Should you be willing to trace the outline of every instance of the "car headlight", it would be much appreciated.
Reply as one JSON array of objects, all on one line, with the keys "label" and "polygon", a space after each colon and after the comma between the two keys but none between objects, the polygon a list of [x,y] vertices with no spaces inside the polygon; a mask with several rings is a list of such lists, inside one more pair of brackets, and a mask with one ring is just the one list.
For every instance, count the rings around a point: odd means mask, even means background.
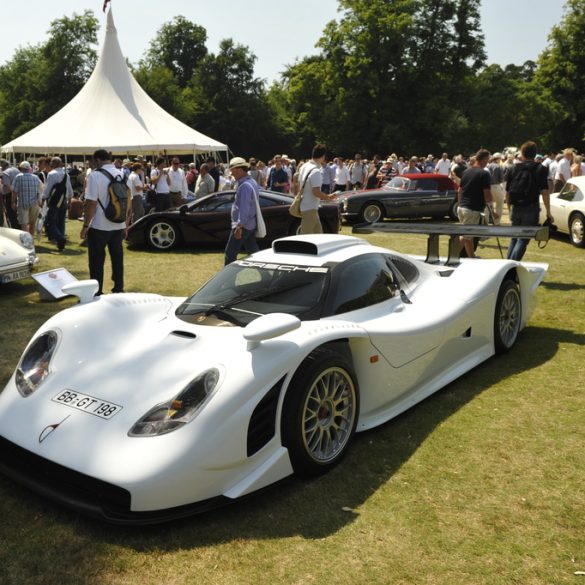
[{"label": "car headlight", "polygon": [[217,387],[220,376],[218,369],[212,368],[199,375],[191,382],[174,398],[167,402],[157,405],[149,411],[133,425],[127,435],[136,437],[157,436],[171,432],[190,422],[206,403]]},{"label": "car headlight", "polygon": [[51,359],[57,346],[58,337],[56,331],[48,331],[35,339],[25,352],[17,368],[15,378],[17,388],[20,394],[24,397],[28,396],[34,392],[50,372],[49,368]]},{"label": "car headlight", "polygon": [[28,249],[33,249],[34,247],[34,239],[32,235],[27,232],[23,232],[19,234],[20,241],[22,245],[23,246]]}]

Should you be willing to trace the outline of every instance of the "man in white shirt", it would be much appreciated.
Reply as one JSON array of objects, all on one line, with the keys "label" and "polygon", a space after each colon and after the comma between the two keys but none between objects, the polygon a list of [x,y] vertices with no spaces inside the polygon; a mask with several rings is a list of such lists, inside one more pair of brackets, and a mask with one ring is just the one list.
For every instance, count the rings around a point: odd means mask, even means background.
[{"label": "man in white shirt", "polygon": [[169,186],[171,202],[171,207],[178,207],[186,202],[188,194],[188,187],[185,172],[180,166],[180,160],[176,157],[174,157],[171,162],[171,166],[168,170],[168,175],[170,179],[170,184]]},{"label": "man in white shirt", "polygon": [[448,176],[450,172],[451,168],[451,162],[448,157],[448,153],[443,153],[442,158],[440,159],[435,167],[435,173],[436,173]]},{"label": "man in white shirt", "polygon": [[109,173],[112,177],[123,176],[123,171],[116,168],[112,162],[110,153],[103,149],[98,149],[93,156],[96,168],[88,177],[85,195],[84,222],[80,235],[81,239],[87,238],[90,279],[97,279],[99,287],[96,296],[102,294],[104,273],[105,254],[106,246],[109,252],[112,266],[113,293],[124,292],[123,241],[126,229],[126,222],[119,223],[113,222],[106,218],[104,209],[108,206],[109,199],[108,188],[110,184],[110,179],[103,171]]},{"label": "man in white shirt", "polygon": [[163,211],[171,207],[170,194],[170,179],[168,170],[164,168],[165,158],[160,157],[155,160],[155,168],[151,169],[150,181],[156,193],[155,198],[155,211]]},{"label": "man in white shirt", "polygon": [[301,214],[301,221],[300,234],[323,233],[322,227],[318,213],[318,209],[320,200],[330,201],[334,196],[326,194],[321,191],[322,177],[321,168],[325,161],[326,151],[326,147],[320,143],[314,146],[312,153],[312,160],[304,164],[300,170],[299,182],[301,186],[301,190],[302,196],[300,208]]},{"label": "man in white shirt", "polygon": [[557,164],[553,188],[554,192],[560,192],[563,186],[572,175],[571,170],[571,166],[573,162],[574,154],[573,150],[570,148],[566,148],[563,153],[563,157]]}]

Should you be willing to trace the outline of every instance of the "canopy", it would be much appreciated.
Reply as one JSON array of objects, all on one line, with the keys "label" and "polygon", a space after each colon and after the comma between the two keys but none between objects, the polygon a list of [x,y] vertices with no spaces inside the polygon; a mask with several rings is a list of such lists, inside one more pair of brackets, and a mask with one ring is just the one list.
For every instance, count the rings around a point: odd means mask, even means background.
[{"label": "canopy", "polygon": [[165,151],[170,154],[227,151],[227,146],[191,128],[169,114],[151,99],[132,76],[121,51],[111,9],[108,13],[105,39],[100,57],[92,74],[80,92],[59,111],[35,128],[2,146],[1,150],[5,152],[33,154],[89,154],[101,147],[115,154],[136,153],[157,153]]}]

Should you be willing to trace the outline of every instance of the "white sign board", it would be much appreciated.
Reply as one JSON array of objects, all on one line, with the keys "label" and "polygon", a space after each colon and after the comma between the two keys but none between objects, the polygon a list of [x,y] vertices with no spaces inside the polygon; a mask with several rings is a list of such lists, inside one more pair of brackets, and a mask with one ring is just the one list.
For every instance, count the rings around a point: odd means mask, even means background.
[{"label": "white sign board", "polygon": [[70,295],[62,291],[62,287],[73,282],[79,280],[74,276],[65,268],[59,268],[35,274],[32,274],[32,277],[41,287],[39,292],[42,300],[54,300],[63,298]]}]

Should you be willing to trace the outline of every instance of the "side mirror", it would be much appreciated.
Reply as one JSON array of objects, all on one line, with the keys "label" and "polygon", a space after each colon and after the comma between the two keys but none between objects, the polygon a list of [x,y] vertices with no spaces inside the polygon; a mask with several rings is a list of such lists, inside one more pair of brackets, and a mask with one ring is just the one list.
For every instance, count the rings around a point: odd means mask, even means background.
[{"label": "side mirror", "polygon": [[301,323],[299,318],[289,314],[281,313],[273,313],[259,317],[247,325],[243,331],[243,336],[248,342],[247,349],[251,350],[258,346],[263,341],[274,338],[294,330],[300,327]]},{"label": "side mirror", "polygon": [[180,206],[179,211],[180,215],[184,215],[186,214],[188,210],[188,206],[184,204]]}]

